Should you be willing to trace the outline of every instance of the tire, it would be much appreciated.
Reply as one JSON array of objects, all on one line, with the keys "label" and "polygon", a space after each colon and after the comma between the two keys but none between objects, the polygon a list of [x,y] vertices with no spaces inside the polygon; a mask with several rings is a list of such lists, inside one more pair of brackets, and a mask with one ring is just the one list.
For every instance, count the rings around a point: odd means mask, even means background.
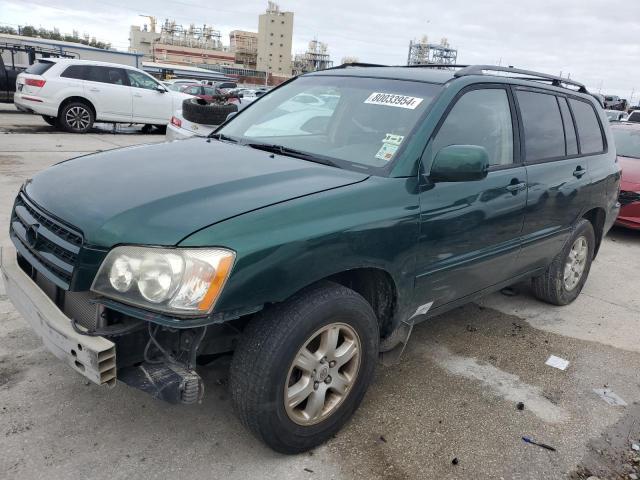
[{"label": "tire", "polygon": [[46,123],[47,123],[52,126],[57,127],[57,123],[58,121],[57,117],[52,116],[42,115],[42,117]]},{"label": "tire", "polygon": [[[285,454],[300,453],[321,444],[337,432],[349,419],[359,405],[373,377],[378,354],[379,331],[377,319],[369,303],[353,290],[331,282],[323,282],[298,293],[289,300],[260,313],[249,322],[234,353],[230,370],[230,389],[234,407],[243,424],[272,449]],[[323,363],[318,362],[326,343],[314,343],[321,338],[330,338],[331,333],[338,333],[336,355],[329,353]],[[305,386],[304,400],[297,406],[285,406],[285,391],[290,392],[298,384]],[[318,418],[304,418],[307,410],[313,411],[313,399],[326,399]],[[308,358],[314,369],[305,374],[294,365],[294,359]],[[332,359],[346,361],[337,353],[342,350],[358,352],[341,366]],[[351,384],[342,397],[334,389],[350,379]],[[309,357],[298,355],[308,346]]]},{"label": "tire", "polygon": [[[551,264],[541,276],[532,279],[533,292],[536,297],[550,304],[561,306],[566,305],[574,301],[580,293],[587,280],[593,258],[595,246],[595,234],[592,224],[587,220],[581,219],[575,227],[568,241],[560,253],[556,256]],[[582,251],[585,246],[583,263],[581,269],[576,263],[572,262],[574,269],[568,269],[567,263],[580,256],[577,252]],[[569,280],[565,280],[565,273],[569,273]],[[582,240],[586,241],[586,246],[581,244]],[[581,270],[577,279],[577,270]]]},{"label": "tire", "polygon": [[62,129],[71,133],[87,133],[91,128],[95,120],[95,116],[92,109],[87,103],[80,101],[76,101],[66,104],[60,111],[58,118],[58,122]]},{"label": "tire", "polygon": [[205,100],[197,98],[192,98],[183,100],[182,109],[182,114],[185,119],[191,122],[206,125],[219,125],[225,122],[229,114],[239,111],[237,105],[233,104],[226,104],[222,105],[216,104],[208,104]]}]

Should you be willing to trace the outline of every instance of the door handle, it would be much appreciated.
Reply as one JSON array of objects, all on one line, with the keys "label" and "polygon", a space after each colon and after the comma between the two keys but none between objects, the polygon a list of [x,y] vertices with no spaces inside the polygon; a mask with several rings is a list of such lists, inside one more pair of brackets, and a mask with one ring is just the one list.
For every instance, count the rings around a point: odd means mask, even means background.
[{"label": "door handle", "polygon": [[528,185],[524,182],[518,182],[516,178],[510,184],[506,186],[506,189],[512,193],[515,194],[519,191],[525,190],[527,186]]},{"label": "door handle", "polygon": [[97,88],[90,88],[89,90],[92,92],[99,92],[101,91]]},{"label": "door handle", "polygon": [[143,96],[140,94],[135,94],[132,96],[141,98]]},{"label": "door handle", "polygon": [[573,176],[577,178],[581,178],[586,172],[586,168],[585,170],[582,166],[578,165],[574,171],[573,174]]}]

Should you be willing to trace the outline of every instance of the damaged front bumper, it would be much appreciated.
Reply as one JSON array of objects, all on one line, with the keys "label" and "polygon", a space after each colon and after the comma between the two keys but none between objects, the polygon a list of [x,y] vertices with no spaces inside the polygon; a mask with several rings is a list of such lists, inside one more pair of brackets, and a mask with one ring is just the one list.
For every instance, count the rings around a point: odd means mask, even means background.
[{"label": "damaged front bumper", "polygon": [[116,382],[116,351],[114,343],[103,337],[81,335],[73,329],[70,320],[18,265],[16,252],[13,247],[1,247],[0,252],[0,270],[8,296],[16,308],[42,339],[47,348],[57,357],[85,377],[96,384],[114,386]]},{"label": "damaged front bumper", "polygon": [[[128,319],[128,325],[115,324],[88,333],[64,313],[19,264],[15,247],[1,247],[0,252],[0,271],[10,300],[52,353],[90,381],[99,385],[115,386],[117,380],[146,392],[155,398],[171,403],[192,404],[202,400],[205,386],[195,369],[196,354],[207,328],[203,327],[192,329],[173,329],[119,314],[120,319]],[[189,355],[189,360],[177,361],[170,355],[148,356],[149,344],[153,342],[159,346],[163,340],[167,349]],[[116,366],[116,352],[120,364]],[[164,336],[159,341],[156,335]]]}]

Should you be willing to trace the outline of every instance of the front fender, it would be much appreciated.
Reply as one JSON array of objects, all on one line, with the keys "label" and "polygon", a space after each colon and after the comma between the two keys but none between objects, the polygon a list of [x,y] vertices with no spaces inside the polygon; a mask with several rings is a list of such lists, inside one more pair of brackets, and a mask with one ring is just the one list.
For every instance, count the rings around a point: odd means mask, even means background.
[{"label": "front fender", "polygon": [[398,293],[398,306],[402,308],[409,301],[413,288],[415,253],[419,231],[419,214],[416,178],[390,178],[372,177],[363,182],[299,198],[244,214],[209,227],[186,238],[179,245],[187,247],[221,246],[233,249],[237,254],[235,266],[215,309],[216,313],[266,305],[283,301],[306,286],[338,273],[362,267],[377,268],[388,272],[395,282]]}]

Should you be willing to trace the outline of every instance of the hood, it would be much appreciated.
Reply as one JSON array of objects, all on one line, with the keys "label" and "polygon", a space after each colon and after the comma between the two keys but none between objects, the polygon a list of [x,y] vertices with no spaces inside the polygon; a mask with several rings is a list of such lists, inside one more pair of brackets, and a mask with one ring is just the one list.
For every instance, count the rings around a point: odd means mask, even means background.
[{"label": "hood", "polygon": [[634,158],[630,157],[618,156],[618,162],[622,169],[621,185],[623,190],[628,190],[635,186],[633,191],[637,191],[640,190],[640,158]]},{"label": "hood", "polygon": [[80,157],[57,164],[37,174],[25,187],[27,195],[43,209],[82,231],[86,244],[107,247],[120,243],[174,245],[194,231],[250,211],[303,196],[364,181],[367,175],[222,142],[198,138],[176,142],[124,148]]}]

